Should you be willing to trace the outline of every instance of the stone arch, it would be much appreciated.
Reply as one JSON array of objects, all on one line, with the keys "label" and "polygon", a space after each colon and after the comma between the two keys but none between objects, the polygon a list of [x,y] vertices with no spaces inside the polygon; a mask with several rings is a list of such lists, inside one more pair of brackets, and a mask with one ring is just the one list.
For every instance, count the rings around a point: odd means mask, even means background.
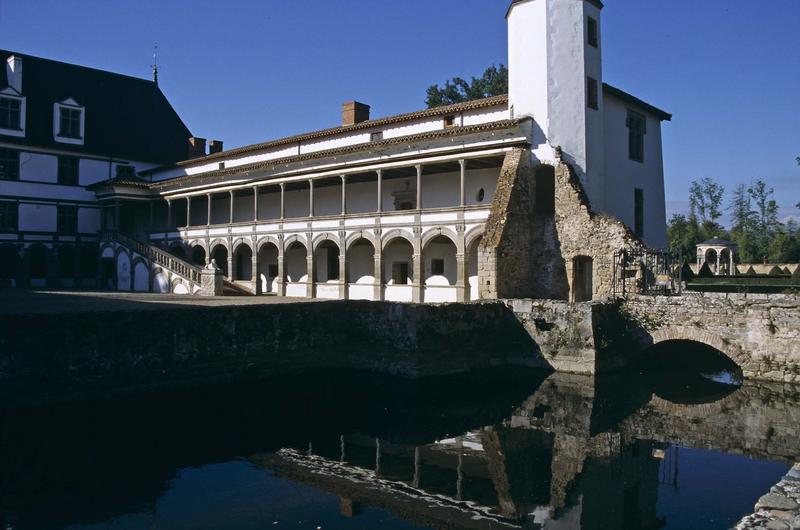
[{"label": "stone arch", "polygon": [[394,241],[398,239],[402,239],[408,242],[412,246],[414,253],[419,253],[419,248],[416,242],[416,238],[407,230],[399,229],[391,229],[381,237],[381,246],[383,251]]},{"label": "stone arch", "polygon": [[360,240],[364,240],[368,241],[377,249],[379,243],[377,238],[372,232],[368,231],[360,231],[350,234],[346,239],[345,246],[346,250],[349,250],[351,246]]},{"label": "stone arch", "polygon": [[233,279],[239,281],[248,281],[252,280],[253,274],[252,266],[254,253],[250,242],[246,240],[238,240],[233,246]]},{"label": "stone arch", "polygon": [[283,246],[284,253],[295,243],[300,243],[308,252],[308,242],[306,237],[296,234],[292,234],[284,239]]},{"label": "stone arch", "polygon": [[175,277],[171,283],[171,287],[170,291],[174,294],[185,295],[191,294],[190,288],[185,284],[181,278]]},{"label": "stone arch", "polygon": [[465,250],[468,249],[481,238],[484,236],[485,230],[485,225],[480,225],[470,229],[470,230],[466,232],[464,240],[465,242]]},{"label": "stone arch", "polygon": [[251,239],[247,238],[237,238],[232,245],[232,250],[234,254],[235,254],[241,245],[245,245],[250,248],[251,252],[254,252],[253,244]]},{"label": "stone arch", "polygon": [[312,244],[313,250],[316,251],[318,247],[327,241],[334,243],[341,253],[342,245],[339,236],[334,233],[330,232],[325,232],[314,237]]},{"label": "stone arch", "polygon": [[264,236],[257,240],[256,248],[257,252],[261,252],[262,248],[266,245],[270,244],[274,245],[277,249],[281,249],[281,244],[277,237],[269,235],[268,236]]},{"label": "stone arch", "polygon": [[308,296],[307,283],[311,281],[308,275],[308,262],[309,250],[304,238],[294,235],[285,240],[283,279],[286,289],[286,296],[292,296],[303,297]]},{"label": "stone arch", "polygon": [[190,259],[192,264],[200,267],[204,267],[206,265],[208,257],[208,252],[203,244],[196,244],[191,247]]},{"label": "stone arch", "polygon": [[186,261],[189,253],[187,251],[187,245],[182,241],[174,241],[169,244],[167,251],[171,254],[180,259]]},{"label": "stone arch", "polygon": [[209,260],[215,260],[217,267],[222,271],[224,276],[228,278],[228,273],[229,249],[226,241],[222,240],[217,240],[211,243],[210,248]]},{"label": "stone arch", "polygon": [[208,245],[208,249],[212,251],[216,247],[220,245],[224,246],[227,251],[230,251],[229,247],[228,242],[226,239],[222,238],[216,238],[218,239],[211,240],[209,244]]},{"label": "stone arch", "polygon": [[110,243],[106,243],[101,246],[99,252],[99,258],[115,258],[115,249],[114,245]]},{"label": "stone arch", "polygon": [[462,249],[460,239],[454,231],[445,227],[436,227],[429,230],[422,236],[421,243],[421,248],[424,252],[425,247],[433,240],[439,237],[444,237],[450,240],[455,246],[458,251]]},{"label": "stone arch", "polygon": [[132,275],[131,270],[131,255],[124,247],[120,246],[116,249],[115,256],[116,287],[118,291],[131,291],[131,286]]},{"label": "stone arch", "polygon": [[464,251],[467,280],[467,291],[465,294],[466,299],[471,301],[480,299],[479,286],[479,262],[480,260],[479,247],[484,235],[484,227],[480,226],[472,229],[466,234]]},{"label": "stone arch", "polygon": [[131,263],[132,281],[132,290],[135,292],[149,292],[151,285],[151,276],[147,261],[140,257],[136,257]]},{"label": "stone arch", "polygon": [[717,335],[700,328],[695,327],[671,326],[664,326],[650,333],[652,342],[644,347],[641,351],[661,343],[672,341],[686,341],[700,343],[715,349],[726,356],[744,371],[750,364],[752,360],[748,354],[742,350],[740,346]]}]

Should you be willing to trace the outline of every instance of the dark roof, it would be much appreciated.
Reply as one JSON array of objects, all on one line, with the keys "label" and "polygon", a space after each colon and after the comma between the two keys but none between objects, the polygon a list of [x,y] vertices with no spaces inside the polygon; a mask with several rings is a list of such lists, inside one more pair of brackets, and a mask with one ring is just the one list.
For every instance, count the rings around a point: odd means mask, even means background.
[{"label": "dark roof", "polygon": [[[588,2],[592,4],[599,9],[603,9],[604,7],[602,1],[598,0],[587,0]],[[512,0],[512,1],[507,11],[506,18],[510,12],[512,7],[517,4],[522,3],[529,0]]]},{"label": "dark roof", "polygon": [[147,189],[150,183],[138,177],[116,177],[101,181],[86,186],[86,190],[93,190],[108,186],[122,186]]},{"label": "dark roof", "polygon": [[498,121],[426,132],[379,141],[359,144],[270,160],[190,175],[185,175],[157,181],[147,184],[152,189],[158,189],[187,182],[193,182],[199,185],[211,183],[218,179],[233,175],[245,174],[252,171],[267,170],[278,167],[284,167],[288,164],[329,157],[336,157],[368,150],[373,150],[394,145],[407,145],[414,142],[461,136],[475,133],[505,129],[515,126],[529,118],[502,120]]},{"label": "dark roof", "polygon": [[699,244],[698,246],[739,246],[729,241],[718,237],[714,237]]},{"label": "dark roof", "polygon": [[654,106],[649,104],[638,98],[622,90],[603,82],[603,88],[604,92],[612,95],[626,102],[639,107],[644,110],[653,114],[661,120],[671,121],[672,115]]},{"label": "dark roof", "polygon": [[[454,113],[505,104],[508,102],[508,95],[505,94],[446,106],[438,107],[361,122],[353,125],[330,128],[236,148],[205,156],[179,162],[173,165],[178,167],[200,165],[216,159],[229,157],[310,140],[333,136],[340,134],[431,117],[442,116]],[[162,167],[149,170],[141,173],[147,174],[166,169]]]},{"label": "dark roof", "polygon": [[[0,90],[8,86],[5,65],[6,60],[11,54],[22,58],[23,66],[22,95],[26,97],[26,136],[22,138],[0,135],[0,140],[10,143],[72,151],[89,154],[162,164],[172,163],[186,158],[188,151],[188,139],[191,133],[156,84],[152,81],[0,49]],[[86,108],[85,127],[85,143],[81,146],[55,142],[53,138],[53,104],[71,98]]]}]

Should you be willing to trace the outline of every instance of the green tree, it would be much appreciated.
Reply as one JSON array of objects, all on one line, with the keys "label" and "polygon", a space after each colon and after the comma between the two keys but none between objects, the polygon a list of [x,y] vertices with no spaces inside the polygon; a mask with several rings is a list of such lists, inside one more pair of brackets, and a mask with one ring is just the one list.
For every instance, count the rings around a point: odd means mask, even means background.
[{"label": "green tree", "polygon": [[778,219],[779,208],[777,202],[773,199],[774,190],[768,187],[763,179],[758,179],[753,185],[748,188],[748,194],[750,195],[755,213],[755,238],[757,245],[757,257],[760,259],[767,259],[770,252],[770,243],[777,232],[783,228],[783,226]]},{"label": "green tree", "polygon": [[679,214],[673,214],[668,224],[667,230],[667,234],[669,249],[673,254],[681,253],[685,261],[692,262],[696,252],[696,246],[700,241],[701,237],[700,232],[700,228],[695,217],[689,217]]},{"label": "green tree", "polygon": [[721,185],[707,177],[691,183],[689,196],[690,202],[691,216],[699,221],[702,231],[703,237],[712,237],[721,235],[723,228],[718,222],[722,215],[722,204],[725,188]]},{"label": "green tree", "polygon": [[729,207],[731,214],[731,240],[739,246],[739,251],[740,259],[744,262],[751,262],[755,261],[758,251],[755,239],[756,229],[756,213],[753,209],[752,204],[752,198],[746,186],[742,184],[738,186],[734,189],[732,198]]},{"label": "green tree", "polygon": [[427,89],[426,106],[431,108],[504,94],[508,93],[508,69],[502,64],[498,66],[493,65],[486,69],[480,78],[472,77],[470,82],[458,77],[446,81],[444,86],[432,85]]}]

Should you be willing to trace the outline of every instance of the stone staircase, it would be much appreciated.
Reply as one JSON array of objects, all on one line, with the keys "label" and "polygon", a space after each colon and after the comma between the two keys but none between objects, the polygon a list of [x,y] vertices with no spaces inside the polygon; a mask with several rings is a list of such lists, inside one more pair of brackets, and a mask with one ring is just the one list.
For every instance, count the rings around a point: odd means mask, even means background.
[{"label": "stone staircase", "polygon": [[[123,247],[129,252],[132,264],[144,260],[153,279],[159,278],[165,280],[168,290],[164,287],[163,282],[149,281],[150,291],[155,292],[170,292],[178,294],[196,294],[200,291],[201,285],[202,268],[186,261],[163,249],[151,244],[145,243],[125,233],[113,231],[106,231],[101,234],[101,244],[111,244],[116,248]],[[254,295],[251,291],[224,278],[223,283],[223,296],[233,296]]]}]

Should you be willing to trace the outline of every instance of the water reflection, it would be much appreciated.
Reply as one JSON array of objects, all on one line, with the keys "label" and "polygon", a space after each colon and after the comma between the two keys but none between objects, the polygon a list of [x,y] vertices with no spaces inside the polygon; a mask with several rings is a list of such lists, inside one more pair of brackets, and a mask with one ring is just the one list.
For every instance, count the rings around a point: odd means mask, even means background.
[{"label": "water reflection", "polygon": [[[212,528],[224,521],[227,528],[256,528],[314,513],[315,524],[328,527],[538,528],[664,528],[691,522],[692,528],[727,528],[748,510],[800,454],[796,428],[800,415],[797,389],[778,385],[745,385],[737,390],[713,388],[703,401],[671,395],[667,382],[639,377],[592,380],[585,377],[514,370],[412,383],[362,374],[339,373],[252,384],[5,412],[0,429],[0,488],[3,523],[16,529],[91,528],[114,521],[114,528]],[[736,503],[708,497],[727,485],[737,479]],[[203,502],[174,503],[174,497],[195,498],[207,491],[219,492]],[[707,501],[708,509],[686,507],[695,498]]]}]

